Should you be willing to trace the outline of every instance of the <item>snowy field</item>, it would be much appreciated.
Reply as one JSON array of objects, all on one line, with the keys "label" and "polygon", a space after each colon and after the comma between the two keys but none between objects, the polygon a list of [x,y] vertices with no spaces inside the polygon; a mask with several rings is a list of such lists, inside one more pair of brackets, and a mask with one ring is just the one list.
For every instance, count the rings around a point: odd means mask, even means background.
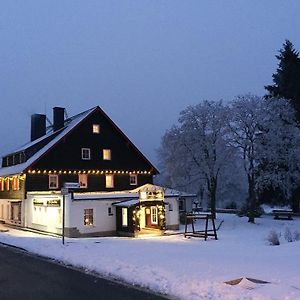
[{"label": "snowy field", "polygon": [[[246,218],[240,218],[234,215],[218,214],[218,223],[224,220],[218,232],[219,241],[211,240],[206,241],[196,238],[187,239],[180,235],[140,238],[108,238],[66,239],[66,245],[62,246],[61,239],[12,229],[7,232],[0,232],[0,242],[15,245],[35,253],[56,259],[65,263],[84,268],[87,272],[94,271],[101,275],[115,278],[165,294],[174,299],[276,299],[295,300],[300,299],[300,241],[287,242],[284,236],[287,228],[293,233],[300,230],[300,217],[290,221],[286,220],[273,220],[271,216],[265,216],[256,220],[256,224],[248,224]],[[271,246],[266,239],[272,229],[281,234],[279,246]],[[266,284],[257,284],[244,279],[237,285],[228,285],[223,282],[246,277],[270,282]]]}]

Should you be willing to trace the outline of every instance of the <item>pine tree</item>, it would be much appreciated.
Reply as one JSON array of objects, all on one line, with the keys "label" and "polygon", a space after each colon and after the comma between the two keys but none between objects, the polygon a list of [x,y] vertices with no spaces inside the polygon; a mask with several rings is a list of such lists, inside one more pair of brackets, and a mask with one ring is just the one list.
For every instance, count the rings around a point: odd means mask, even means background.
[{"label": "pine tree", "polygon": [[293,44],[287,39],[283,45],[283,48],[279,50],[279,55],[275,56],[279,60],[278,67],[275,73],[272,75],[274,84],[272,85],[265,86],[265,89],[270,93],[265,97],[270,98],[277,97],[289,99],[293,106],[296,111],[296,116],[299,123],[300,123],[300,63],[299,52],[295,50]]}]

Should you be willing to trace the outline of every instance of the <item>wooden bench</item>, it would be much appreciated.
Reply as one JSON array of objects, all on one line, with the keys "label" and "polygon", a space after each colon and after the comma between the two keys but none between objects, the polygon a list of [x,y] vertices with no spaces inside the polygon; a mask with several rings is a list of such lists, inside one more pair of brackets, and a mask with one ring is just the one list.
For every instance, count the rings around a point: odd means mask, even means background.
[{"label": "wooden bench", "polygon": [[292,210],[282,210],[278,209],[280,210],[273,210],[272,213],[273,217],[274,215],[274,219],[283,219],[292,220],[293,212]]}]

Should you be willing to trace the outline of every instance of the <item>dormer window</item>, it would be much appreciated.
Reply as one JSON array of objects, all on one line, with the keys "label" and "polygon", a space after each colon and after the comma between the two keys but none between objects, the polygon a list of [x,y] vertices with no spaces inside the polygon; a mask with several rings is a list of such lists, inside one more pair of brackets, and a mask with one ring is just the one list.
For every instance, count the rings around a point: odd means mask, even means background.
[{"label": "dormer window", "polygon": [[81,154],[82,160],[89,160],[91,159],[90,148],[81,148]]},{"label": "dormer window", "polygon": [[111,160],[111,150],[109,149],[103,149],[103,160]]},{"label": "dormer window", "polygon": [[99,134],[100,132],[100,125],[98,124],[93,124],[92,129],[94,134]]}]

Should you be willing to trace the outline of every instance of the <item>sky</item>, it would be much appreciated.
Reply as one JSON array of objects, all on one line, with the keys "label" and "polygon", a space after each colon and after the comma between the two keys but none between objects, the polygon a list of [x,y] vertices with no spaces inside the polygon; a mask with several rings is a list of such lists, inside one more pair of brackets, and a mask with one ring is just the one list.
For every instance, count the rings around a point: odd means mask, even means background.
[{"label": "sky", "polygon": [[239,94],[251,93],[264,96],[264,86],[271,83],[277,64],[275,56],[286,38],[300,51],[300,1],[260,0],[243,1],[239,0],[186,0],[152,1],[141,0],[73,1],[59,0],[27,1],[1,0],[0,5],[0,102],[0,156],[29,141],[30,137],[30,115],[36,113],[46,113],[51,121],[53,106],[65,107],[69,116],[98,105],[102,108],[133,142],[153,163],[157,164],[156,150],[164,133],[177,122],[180,112],[189,105],[197,104],[205,99],[230,101]]}]

